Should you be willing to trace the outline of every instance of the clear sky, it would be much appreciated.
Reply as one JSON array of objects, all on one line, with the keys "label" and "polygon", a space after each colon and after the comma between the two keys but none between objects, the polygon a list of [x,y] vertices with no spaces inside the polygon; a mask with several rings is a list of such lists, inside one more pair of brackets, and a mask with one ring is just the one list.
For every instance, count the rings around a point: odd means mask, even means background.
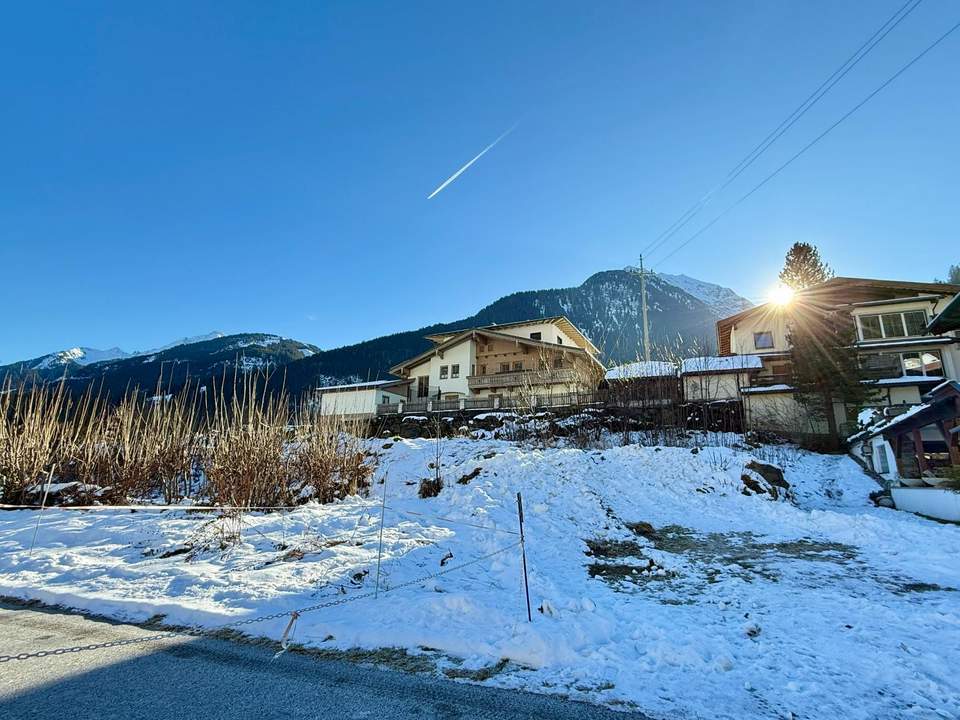
[{"label": "clear sky", "polygon": [[[176,3],[16,3],[7,5],[0,31],[0,259],[1,363],[77,345],[142,349],[211,330],[275,332],[329,347],[465,316],[510,291],[576,285],[596,271],[634,264],[640,251],[713,185],[903,4],[903,0],[682,2],[218,2]],[[959,260],[960,40],[959,31],[758,193],[658,268],[730,286],[754,299],[773,284],[788,245],[798,240],[815,243],[839,274],[928,281]],[[679,242],[720,211],[960,19],[956,0],[925,0],[862,63],[675,239]],[[515,124],[515,129],[434,198],[426,199],[443,181]]]}]

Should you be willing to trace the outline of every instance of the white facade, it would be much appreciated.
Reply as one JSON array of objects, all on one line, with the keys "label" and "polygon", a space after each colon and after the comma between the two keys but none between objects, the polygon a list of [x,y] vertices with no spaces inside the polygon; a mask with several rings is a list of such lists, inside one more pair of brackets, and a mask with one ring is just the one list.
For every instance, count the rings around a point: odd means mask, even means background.
[{"label": "white facade", "polygon": [[331,387],[319,389],[320,397],[320,411],[321,415],[366,416],[375,416],[377,404],[403,402],[406,398],[405,388],[394,382],[385,381],[380,383],[372,383]]},{"label": "white facade", "polygon": [[426,383],[430,396],[451,399],[469,396],[468,376],[474,372],[476,357],[476,343],[469,339],[461,343],[448,348],[409,368],[409,376],[413,381],[411,388],[411,397],[416,397],[421,384],[421,378],[427,378]]},{"label": "white facade", "polygon": [[522,394],[533,391],[546,395],[594,391],[597,387],[604,369],[595,356],[600,352],[566,318],[558,317],[499,325],[428,336],[435,345],[433,349],[394,367],[391,372],[410,380],[409,396],[411,401],[428,398],[449,401],[458,399]]}]

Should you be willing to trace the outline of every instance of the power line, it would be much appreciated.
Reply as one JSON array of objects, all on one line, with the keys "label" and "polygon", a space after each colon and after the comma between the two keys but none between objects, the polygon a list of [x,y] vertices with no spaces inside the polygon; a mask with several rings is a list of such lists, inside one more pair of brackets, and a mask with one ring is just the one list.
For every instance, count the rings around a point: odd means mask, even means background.
[{"label": "power line", "polygon": [[889,18],[843,63],[829,76],[791,113],[738,163],[727,174],[724,179],[705,194],[642,251],[648,254],[658,249],[678,232],[706,206],[715,194],[722,191],[734,181],[775,142],[781,137],[807,112],[838,83],[920,4],[923,0],[909,0]]},{"label": "power line", "polygon": [[720,213],[686,240],[680,244],[659,261],[660,265],[701,235],[722,218],[746,200],[847,119],[855,113],[900,76],[953,33],[960,27],[960,22],[958,22],[892,75],[863,99],[777,168],[746,193]]}]

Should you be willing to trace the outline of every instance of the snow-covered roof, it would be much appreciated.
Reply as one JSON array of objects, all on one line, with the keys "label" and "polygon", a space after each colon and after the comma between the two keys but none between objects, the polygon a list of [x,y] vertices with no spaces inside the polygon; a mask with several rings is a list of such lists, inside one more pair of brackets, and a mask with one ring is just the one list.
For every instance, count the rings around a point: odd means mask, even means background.
[{"label": "snow-covered roof", "polygon": [[734,355],[730,356],[710,356],[687,358],[682,361],[680,374],[701,373],[709,372],[713,373],[732,372],[740,372],[746,370],[762,368],[762,358],[756,355]]},{"label": "snow-covered roof", "polygon": [[888,386],[911,385],[934,382],[941,383],[946,379],[941,376],[918,376],[903,376],[873,380],[865,380],[864,383],[872,385]]},{"label": "snow-covered roof", "polygon": [[793,392],[794,388],[786,384],[772,384],[774,385],[763,386],[745,387],[741,388],[741,392],[745,394],[755,394],[774,393]]},{"label": "snow-covered roof", "polygon": [[884,348],[916,345],[949,344],[953,342],[953,338],[944,336],[938,336],[932,337],[926,336],[896,340],[879,340],[859,341],[854,344],[855,347],[862,350],[873,348]]},{"label": "snow-covered roof", "polygon": [[883,417],[877,422],[853,435],[848,438],[848,442],[874,437],[929,407],[928,404],[924,403],[912,406],[904,412],[892,417]]},{"label": "snow-covered roof", "polygon": [[640,378],[663,377],[676,376],[677,368],[673,363],[660,361],[635,361],[611,368],[605,372],[605,380],[623,380]]},{"label": "snow-covered roof", "polygon": [[319,387],[317,391],[324,392],[334,392],[344,390],[354,390],[366,388],[370,388],[409,383],[411,380],[397,379],[392,379],[388,380],[372,381],[365,382]]}]

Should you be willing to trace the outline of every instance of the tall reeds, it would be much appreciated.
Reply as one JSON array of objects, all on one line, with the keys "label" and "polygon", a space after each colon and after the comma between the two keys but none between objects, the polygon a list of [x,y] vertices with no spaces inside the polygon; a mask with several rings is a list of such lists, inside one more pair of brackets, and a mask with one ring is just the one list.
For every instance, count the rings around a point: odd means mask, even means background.
[{"label": "tall reeds", "polygon": [[36,500],[45,479],[51,475],[58,484],[70,483],[57,501],[95,501],[118,504],[134,499],[161,499],[169,504],[187,498],[239,507],[292,505],[312,499],[329,502],[367,488],[372,470],[360,439],[367,433],[363,423],[335,416],[319,416],[306,405],[293,409],[283,389],[267,391],[268,377],[246,373],[230,382],[225,378],[207,394],[207,388],[189,387],[177,393],[164,393],[160,384],[151,398],[131,389],[116,405],[91,389],[74,401],[64,384],[5,386],[0,392],[0,503],[30,504]]}]

